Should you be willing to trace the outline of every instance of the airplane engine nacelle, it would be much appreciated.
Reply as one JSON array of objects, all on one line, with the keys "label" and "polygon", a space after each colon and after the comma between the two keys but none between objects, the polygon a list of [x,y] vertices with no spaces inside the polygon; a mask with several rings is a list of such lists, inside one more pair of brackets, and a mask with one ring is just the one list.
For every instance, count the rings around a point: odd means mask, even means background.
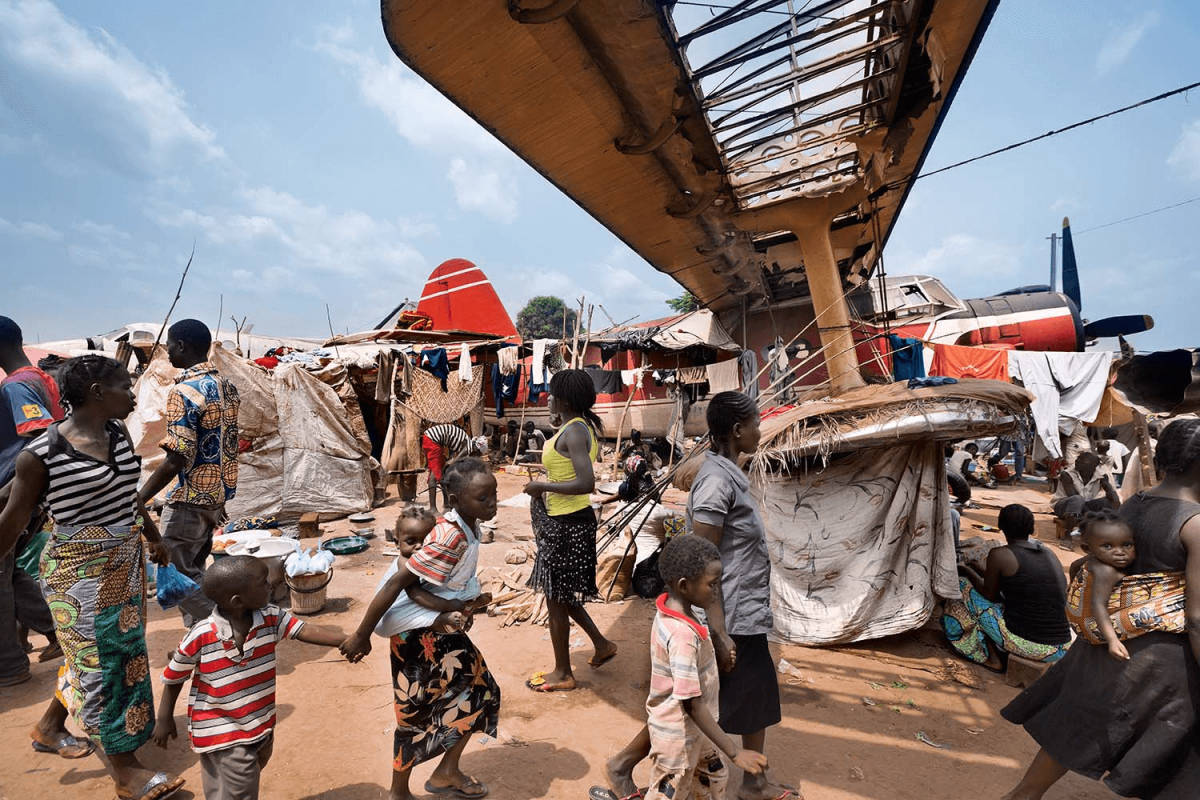
[{"label": "airplane engine nacelle", "polygon": [[969,309],[959,314],[976,318],[977,327],[962,334],[956,343],[963,345],[1009,345],[1016,349],[1035,351],[1057,351],[1068,352],[1083,351],[1085,343],[1083,326],[1079,311],[1075,303],[1063,294],[1054,291],[1003,295],[965,301]]}]

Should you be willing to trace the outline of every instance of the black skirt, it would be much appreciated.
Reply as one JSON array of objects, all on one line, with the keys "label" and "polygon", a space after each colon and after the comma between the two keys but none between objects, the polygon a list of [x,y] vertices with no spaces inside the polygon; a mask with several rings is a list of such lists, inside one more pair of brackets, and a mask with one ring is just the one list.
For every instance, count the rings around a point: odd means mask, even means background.
[{"label": "black skirt", "polygon": [[731,635],[736,648],[735,668],[730,672],[720,674],[719,723],[722,730],[731,735],[748,735],[762,730],[781,722],[780,695],[775,667],[765,634],[744,636]]},{"label": "black skirt", "polygon": [[597,521],[594,511],[590,506],[566,515],[551,516],[547,513],[543,498],[537,497],[531,501],[531,520],[537,547],[534,566],[527,586],[544,593],[547,599],[570,605],[579,605],[599,598],[596,582],[596,541]]},{"label": "black skirt", "polygon": [[1106,648],[1078,638],[1063,658],[1000,712],[1007,721],[1022,725],[1034,740],[1064,767],[1095,780],[1104,777],[1105,783],[1120,796],[1161,800],[1193,799],[1200,795],[1200,671],[1185,635],[1155,632],[1124,642],[1132,659],[1121,663],[1108,656]]}]

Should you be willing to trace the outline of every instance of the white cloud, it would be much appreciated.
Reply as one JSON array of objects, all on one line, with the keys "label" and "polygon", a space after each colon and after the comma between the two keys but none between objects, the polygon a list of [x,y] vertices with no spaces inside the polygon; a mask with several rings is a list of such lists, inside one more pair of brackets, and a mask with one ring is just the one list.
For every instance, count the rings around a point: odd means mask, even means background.
[{"label": "white cloud", "polygon": [[952,282],[964,278],[996,277],[1001,278],[1019,275],[1021,264],[1021,254],[1019,248],[1008,244],[990,241],[968,234],[959,233],[946,236],[940,244],[906,263],[898,270],[894,268],[888,271],[931,275]]},{"label": "white cloud", "polygon": [[97,223],[91,220],[86,220],[74,226],[76,230],[85,235],[104,241],[127,241],[132,238],[130,234],[108,223]]},{"label": "white cloud", "polygon": [[0,0],[0,70],[6,77],[0,84],[0,102],[46,139],[46,143],[56,154],[71,153],[74,158],[96,160],[108,167],[134,174],[145,174],[149,167],[164,168],[179,151],[210,159],[225,158],[211,130],[192,120],[184,96],[164,72],[146,65],[104,30],[88,31],[66,17],[48,0]]},{"label": "white cloud", "polygon": [[1096,70],[1099,75],[1104,75],[1125,63],[1147,32],[1159,22],[1160,18],[1158,12],[1153,10],[1144,14],[1134,22],[1124,24],[1112,30],[1101,45],[1096,58]]},{"label": "white cloud", "polygon": [[476,211],[494,220],[505,223],[512,223],[517,218],[517,190],[515,182],[504,180],[498,171],[469,165],[462,158],[455,158],[451,161],[447,176],[453,187],[456,201],[460,208],[470,211]]},{"label": "white cloud", "polygon": [[1185,126],[1178,141],[1167,159],[1168,165],[1184,174],[1188,178],[1194,180],[1200,180],[1200,120],[1196,120]]},{"label": "white cloud", "polygon": [[54,242],[60,241],[64,238],[62,233],[47,224],[32,221],[12,222],[0,217],[0,232]]}]

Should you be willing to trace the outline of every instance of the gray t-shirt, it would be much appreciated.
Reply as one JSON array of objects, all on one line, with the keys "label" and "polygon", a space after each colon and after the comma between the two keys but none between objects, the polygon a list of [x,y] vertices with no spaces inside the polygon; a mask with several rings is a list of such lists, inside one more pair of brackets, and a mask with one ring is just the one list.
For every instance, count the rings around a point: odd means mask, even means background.
[{"label": "gray t-shirt", "polygon": [[695,522],[721,527],[724,531],[719,548],[723,565],[722,591],[727,630],[730,635],[756,635],[769,633],[774,626],[770,605],[770,564],[763,524],[745,474],[728,458],[709,452],[699,470],[688,497],[686,513],[689,531]]}]

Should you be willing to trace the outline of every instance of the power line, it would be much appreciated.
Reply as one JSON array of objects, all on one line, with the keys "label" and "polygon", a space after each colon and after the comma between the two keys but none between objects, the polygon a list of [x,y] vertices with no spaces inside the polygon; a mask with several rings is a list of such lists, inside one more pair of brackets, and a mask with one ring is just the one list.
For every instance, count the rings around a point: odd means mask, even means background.
[{"label": "power line", "polygon": [[1200,195],[1169,205],[1144,212],[1079,231],[1073,234],[1078,235],[1106,228],[1176,208],[1195,202],[1200,201]]},{"label": "power line", "polygon": [[1196,82],[1096,116],[1014,143],[998,149],[915,176],[913,181],[928,177],[1030,144],[1044,139],[1049,138],[1092,123],[1110,117],[1184,93],[1200,86],[1200,82]]}]

